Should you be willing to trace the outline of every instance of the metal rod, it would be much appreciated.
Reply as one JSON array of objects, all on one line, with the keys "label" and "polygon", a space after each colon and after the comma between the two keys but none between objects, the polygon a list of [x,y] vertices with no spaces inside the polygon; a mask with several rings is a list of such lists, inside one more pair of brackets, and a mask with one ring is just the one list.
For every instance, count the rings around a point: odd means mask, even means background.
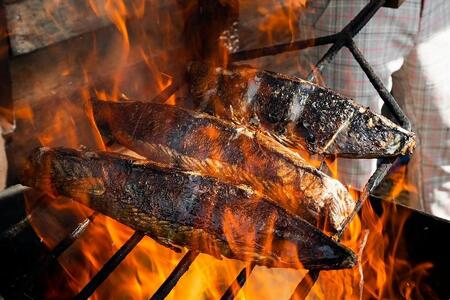
[{"label": "metal rod", "polygon": [[18,286],[26,286],[30,284],[30,280],[33,280],[37,275],[45,270],[49,266],[52,261],[52,259],[55,260],[66,250],[84,233],[88,226],[94,219],[99,213],[95,212],[93,214],[77,225],[77,226],[69,235],[56,245],[50,253],[34,267],[28,272],[16,278],[10,283],[10,287],[14,288]]},{"label": "metal rod", "polygon": [[339,34],[333,34],[331,35],[309,39],[302,40],[270,46],[256,49],[244,50],[234,53],[230,55],[230,61],[237,61],[248,60],[261,57],[274,55],[287,52],[295,51],[306,48],[311,47],[329,44],[335,42],[339,36]]},{"label": "metal rod", "polygon": [[5,230],[0,233],[0,242],[6,240],[10,240],[14,238],[22,232],[28,227],[30,226],[29,219],[30,215],[26,215],[23,219],[16,223],[12,225]]},{"label": "metal rod", "polygon": [[251,262],[250,266],[243,268],[235,279],[229,286],[222,296],[220,300],[232,300],[245,283],[247,279],[247,274],[250,275],[253,270],[255,266],[255,264]]},{"label": "metal rod", "polygon": [[294,292],[291,297],[291,299],[304,299],[307,297],[318,278],[320,274],[320,270],[309,270],[305,275],[297,286]]},{"label": "metal rod", "polygon": [[407,130],[411,130],[411,124],[409,120],[391,94],[386,88],[371,66],[365,58],[360,50],[352,39],[347,41],[347,47],[350,51],[361,67],[366,74],[370,81],[377,91],[380,96],[391,112],[396,118],[400,125]]},{"label": "metal rod", "polygon": [[350,32],[350,36],[353,37],[366,25],[380,8],[385,4],[386,0],[370,0],[370,1],[358,14],[343,30],[344,32],[348,30]]},{"label": "metal rod", "polygon": [[[33,213],[39,209],[35,208],[32,212],[19,221],[0,233],[0,241],[14,238],[30,226],[31,226],[30,221],[33,217]],[[73,243],[72,239],[78,238],[83,232],[85,228],[94,218],[98,214],[94,212],[93,214],[84,220],[79,224],[77,226],[73,232],[59,243],[55,248],[59,248],[63,245],[60,243],[67,244],[69,246]],[[5,198],[9,197],[16,196],[24,191],[31,189],[30,187],[24,186],[19,184],[14,186],[9,187]],[[38,205],[38,207],[42,207],[42,205]],[[60,255],[54,256],[56,257]]]},{"label": "metal rod", "polygon": [[337,237],[341,238],[345,228],[353,219],[355,215],[359,212],[362,206],[369,197],[371,192],[376,188],[392,166],[396,158],[387,158],[383,159],[382,163],[378,166],[376,170],[372,175],[366,185],[363,191],[361,196],[356,203],[353,211],[345,221],[342,226],[342,230],[338,232]]},{"label": "metal rod", "polygon": [[178,81],[177,80],[173,80],[171,84],[168,86],[152,99],[151,100],[150,102],[157,103],[161,103],[165,101],[173,94],[179,89],[180,85]]},{"label": "metal rod", "polygon": [[171,273],[150,299],[153,300],[165,299],[166,297],[171,291],[177,283],[181,277],[185,274],[191,265],[199,254],[199,252],[189,250],[183,257]]},{"label": "metal rod", "polygon": [[[105,264],[102,268],[91,280],[79,293],[74,299],[86,299],[91,296],[98,287],[115,269],[121,262],[137,245],[142,239],[146,235],[142,232],[136,231],[125,243]],[[150,101],[159,103],[163,102],[178,90],[180,86],[177,80],[173,80],[173,82],[162,91],[155,97]]]},{"label": "metal rod", "polygon": [[86,230],[89,224],[91,224],[98,215],[98,214],[99,213],[95,212],[90,215],[90,216],[80,223],[78,225],[71,233],[55,246],[51,252],[51,255],[55,258],[57,258],[75,242]]},{"label": "metal rod", "polygon": [[314,79],[314,74],[321,71],[325,65],[331,62],[339,50],[341,50],[349,39],[353,38],[370,20],[373,16],[384,4],[386,0],[371,0],[358,14],[355,18],[350,21],[342,30],[339,34],[338,32],[339,37],[336,41],[319,61],[311,72],[308,76],[307,79],[311,81]]},{"label": "metal rod", "polygon": [[136,231],[122,246],[104,265],[96,274],[86,286],[76,295],[74,299],[86,299],[90,297],[94,292],[106,279],[116,268],[134,248],[142,239],[146,235],[142,232]]},{"label": "metal rod", "polygon": [[20,184],[16,184],[9,187],[0,192],[0,200],[1,202],[4,198],[5,199],[15,196],[24,192],[27,190],[31,189],[30,187],[24,186]]}]

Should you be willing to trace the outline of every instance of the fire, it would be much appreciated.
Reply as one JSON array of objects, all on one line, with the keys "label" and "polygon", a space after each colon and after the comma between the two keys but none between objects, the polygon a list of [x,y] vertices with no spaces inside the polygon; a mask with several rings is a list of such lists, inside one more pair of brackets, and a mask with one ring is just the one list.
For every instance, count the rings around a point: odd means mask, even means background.
[{"label": "fire", "polygon": [[[351,270],[322,272],[317,283],[310,292],[310,297],[314,299],[387,299],[413,299],[433,297],[433,294],[423,294],[424,280],[428,271],[433,267],[430,263],[424,263],[412,267],[404,257],[404,245],[400,239],[403,227],[409,216],[408,213],[396,211],[394,206],[388,203],[382,203],[383,213],[379,216],[368,201],[362,208],[361,214],[356,216],[345,231],[342,242],[359,254],[359,266]],[[334,292],[329,294],[330,289]]]},{"label": "fire", "polygon": [[[149,72],[152,74],[160,74],[160,76],[155,76],[155,81],[159,90],[161,91],[165,89],[170,86],[173,82],[173,80],[171,76],[162,72],[158,69],[158,67],[154,61],[147,55],[145,51],[141,47],[140,52],[142,57],[147,67]],[[164,103],[166,104],[175,105],[175,96],[173,93]]]},{"label": "fire", "polygon": [[227,259],[218,260],[208,255],[200,254],[191,266],[189,270],[180,280],[176,286],[169,295],[167,299],[219,299],[228,286],[234,279],[245,265],[243,262]]},{"label": "fire", "polygon": [[287,1],[279,2],[275,9],[270,10],[265,7],[261,6],[258,9],[259,13],[264,16],[267,16],[266,20],[259,25],[259,30],[267,34],[268,39],[272,44],[276,40],[276,36],[285,34],[284,33],[287,27],[290,34],[290,42],[294,41],[297,35],[298,29],[297,22],[299,18],[299,12],[303,10],[306,4],[306,0],[289,0]]},{"label": "fire", "polygon": [[388,198],[394,201],[403,193],[417,193],[417,188],[412,184],[407,181],[406,172],[406,165],[402,165],[397,168],[395,172],[391,172],[393,173],[387,179],[395,183],[392,187]]},{"label": "fire", "polygon": [[[77,147],[83,145],[96,149],[107,150],[95,126],[89,102],[91,95],[106,100],[127,99],[128,95],[124,90],[124,86],[133,92],[140,91],[148,101],[176,81],[176,74],[168,74],[163,67],[172,60],[170,51],[159,53],[162,45],[169,47],[179,24],[169,16],[163,18],[159,15],[158,4],[151,4],[147,1],[135,1],[107,0],[100,6],[96,0],[89,0],[95,14],[107,16],[120,33],[121,39],[115,46],[120,54],[111,72],[113,80],[107,88],[95,86],[96,75],[88,71],[97,61],[99,53],[92,49],[92,54],[83,64],[85,87],[77,93],[83,105],[65,98],[55,101],[56,112],[44,120],[37,118],[32,106],[23,101],[15,109],[16,118],[28,123],[34,129],[33,136],[39,145]],[[388,233],[397,232],[397,238],[408,216],[399,214],[388,205],[384,205],[381,218],[367,202],[345,231],[342,242],[359,255],[359,266],[349,270],[322,272],[310,295],[310,299],[397,298],[414,299],[420,296],[422,280],[432,266],[427,264],[411,267],[405,259],[397,258],[397,254],[402,251],[402,241],[390,238]],[[134,233],[130,228],[100,214],[88,225],[87,229],[77,241],[58,258],[71,290],[66,290],[56,285],[51,285],[46,296],[54,299],[71,297],[81,290],[107,261],[125,242]],[[159,244],[146,236],[120,265],[94,293],[91,299],[127,298],[134,299],[149,299],[188,250],[178,253]],[[204,299],[219,298],[247,263],[225,258],[219,259],[201,253],[169,295],[167,299]],[[51,199],[41,195],[29,194],[27,198],[27,210],[35,230],[51,250],[79,223],[93,213],[90,209],[68,199]],[[288,299],[306,272],[298,261],[299,270],[273,269],[258,267],[249,275],[248,281],[236,296],[240,299]],[[304,7],[306,0],[291,0],[279,5],[275,13],[269,12],[259,5],[258,12],[268,16],[259,26],[259,30],[265,33],[270,41],[274,40],[278,30],[288,31],[294,37],[298,28],[294,25],[298,12]],[[158,35],[159,41],[150,39],[144,33],[145,29],[139,26],[131,30],[129,25],[131,16],[140,20],[154,20],[162,30],[164,36]],[[240,246],[233,244],[235,231],[241,225],[229,211],[223,220],[225,233],[232,248]],[[141,85],[128,82],[129,70],[138,61],[144,61],[145,69]],[[416,192],[415,187],[408,184],[401,175],[394,179],[395,185],[390,196],[395,199],[402,191]],[[264,251],[270,252],[272,246],[271,233],[275,220],[276,216],[268,222],[267,240],[264,246]],[[326,161],[332,176],[338,179],[338,162]],[[247,247],[254,247],[254,233],[250,229],[245,237]],[[176,105],[178,101],[175,94],[164,100],[166,104]],[[61,76],[69,76],[73,71],[70,67],[61,71]],[[220,52],[222,62],[228,63],[226,52]],[[386,228],[394,218],[396,228]],[[210,136],[217,136],[216,132],[212,130],[204,133]],[[357,191],[352,191],[355,200],[360,196]],[[243,6],[256,5],[244,0]],[[279,193],[291,193],[288,189]],[[80,125],[79,119],[86,121]]]}]

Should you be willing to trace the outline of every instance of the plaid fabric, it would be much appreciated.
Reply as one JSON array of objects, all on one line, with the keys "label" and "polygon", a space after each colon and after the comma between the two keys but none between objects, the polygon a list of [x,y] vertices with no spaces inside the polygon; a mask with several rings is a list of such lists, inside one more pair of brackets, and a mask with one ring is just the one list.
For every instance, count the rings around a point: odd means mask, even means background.
[{"label": "plaid fabric", "polygon": [[[394,94],[413,123],[413,130],[418,134],[419,143],[409,167],[409,178],[419,189],[419,195],[410,201],[412,206],[445,218],[450,218],[450,64],[450,0],[406,0],[399,9],[381,8],[355,38],[356,43],[388,89],[393,88]],[[382,102],[377,93],[351,54],[347,49],[341,49],[331,64],[327,65],[322,73],[324,84],[337,91],[352,98],[378,112],[381,108]],[[368,2],[363,0],[312,0],[300,21],[300,27],[303,37],[320,36],[336,33],[344,27]],[[347,184],[360,188],[366,183],[376,166],[376,160],[358,160],[339,159],[338,166],[340,180]],[[317,61],[329,46],[312,49],[302,53],[302,61],[306,64]]]}]

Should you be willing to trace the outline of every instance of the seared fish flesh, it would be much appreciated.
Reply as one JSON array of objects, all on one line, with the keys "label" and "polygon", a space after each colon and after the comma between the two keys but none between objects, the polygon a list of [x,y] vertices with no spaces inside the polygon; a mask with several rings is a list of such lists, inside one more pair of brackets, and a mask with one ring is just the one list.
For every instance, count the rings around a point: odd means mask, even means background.
[{"label": "seared fish flesh", "polygon": [[301,146],[311,153],[327,156],[337,156],[351,158],[366,158],[387,157],[408,154],[412,152],[415,146],[415,134],[405,130],[388,119],[331,90],[298,78],[267,71],[259,70],[246,66],[230,65],[228,69],[216,68],[200,62],[194,62],[189,66],[188,73],[191,94],[200,108],[222,118],[235,119],[243,123],[257,124],[268,131],[286,135],[286,144],[292,146]]},{"label": "seared fish flesh", "polygon": [[212,255],[219,258],[223,256],[230,258],[254,262],[262,266],[317,269],[334,269],[353,267],[356,259],[352,251],[339,244],[305,221],[262,196],[247,186],[236,186],[221,182],[216,179],[191,172],[185,172],[159,164],[135,159],[113,153],[82,151],[60,148],[39,148],[32,153],[27,170],[24,176],[24,183],[55,197],[69,197],[150,236],[162,244],[171,248],[184,247]]}]

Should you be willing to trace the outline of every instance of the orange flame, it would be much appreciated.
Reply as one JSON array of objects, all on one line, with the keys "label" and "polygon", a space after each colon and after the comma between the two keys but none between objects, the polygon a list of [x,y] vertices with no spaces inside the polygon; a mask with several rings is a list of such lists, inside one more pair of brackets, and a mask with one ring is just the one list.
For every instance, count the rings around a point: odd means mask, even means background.
[{"label": "orange flame", "polygon": [[[319,280],[310,293],[310,297],[317,299],[365,299],[369,298],[380,299],[415,299],[424,297],[428,294],[423,294],[424,279],[432,267],[431,263],[425,263],[415,266],[411,266],[402,254],[403,243],[400,239],[404,224],[409,216],[408,213],[396,211],[394,205],[387,203],[383,203],[383,212],[380,218],[368,202],[363,206],[361,216],[357,215],[349,225],[343,237],[342,242],[359,254],[359,267],[343,271],[330,271],[321,273]],[[334,293],[329,293],[330,289]]]},{"label": "orange flame", "polygon": [[265,21],[259,25],[259,30],[267,34],[268,39],[272,44],[277,39],[274,37],[284,32],[287,28],[290,35],[290,42],[294,41],[297,35],[298,29],[297,22],[299,18],[299,12],[303,10],[306,4],[306,0],[289,0],[287,1],[281,1],[276,4],[278,4],[275,9],[268,9],[265,7],[257,7],[260,14],[267,17]]}]

